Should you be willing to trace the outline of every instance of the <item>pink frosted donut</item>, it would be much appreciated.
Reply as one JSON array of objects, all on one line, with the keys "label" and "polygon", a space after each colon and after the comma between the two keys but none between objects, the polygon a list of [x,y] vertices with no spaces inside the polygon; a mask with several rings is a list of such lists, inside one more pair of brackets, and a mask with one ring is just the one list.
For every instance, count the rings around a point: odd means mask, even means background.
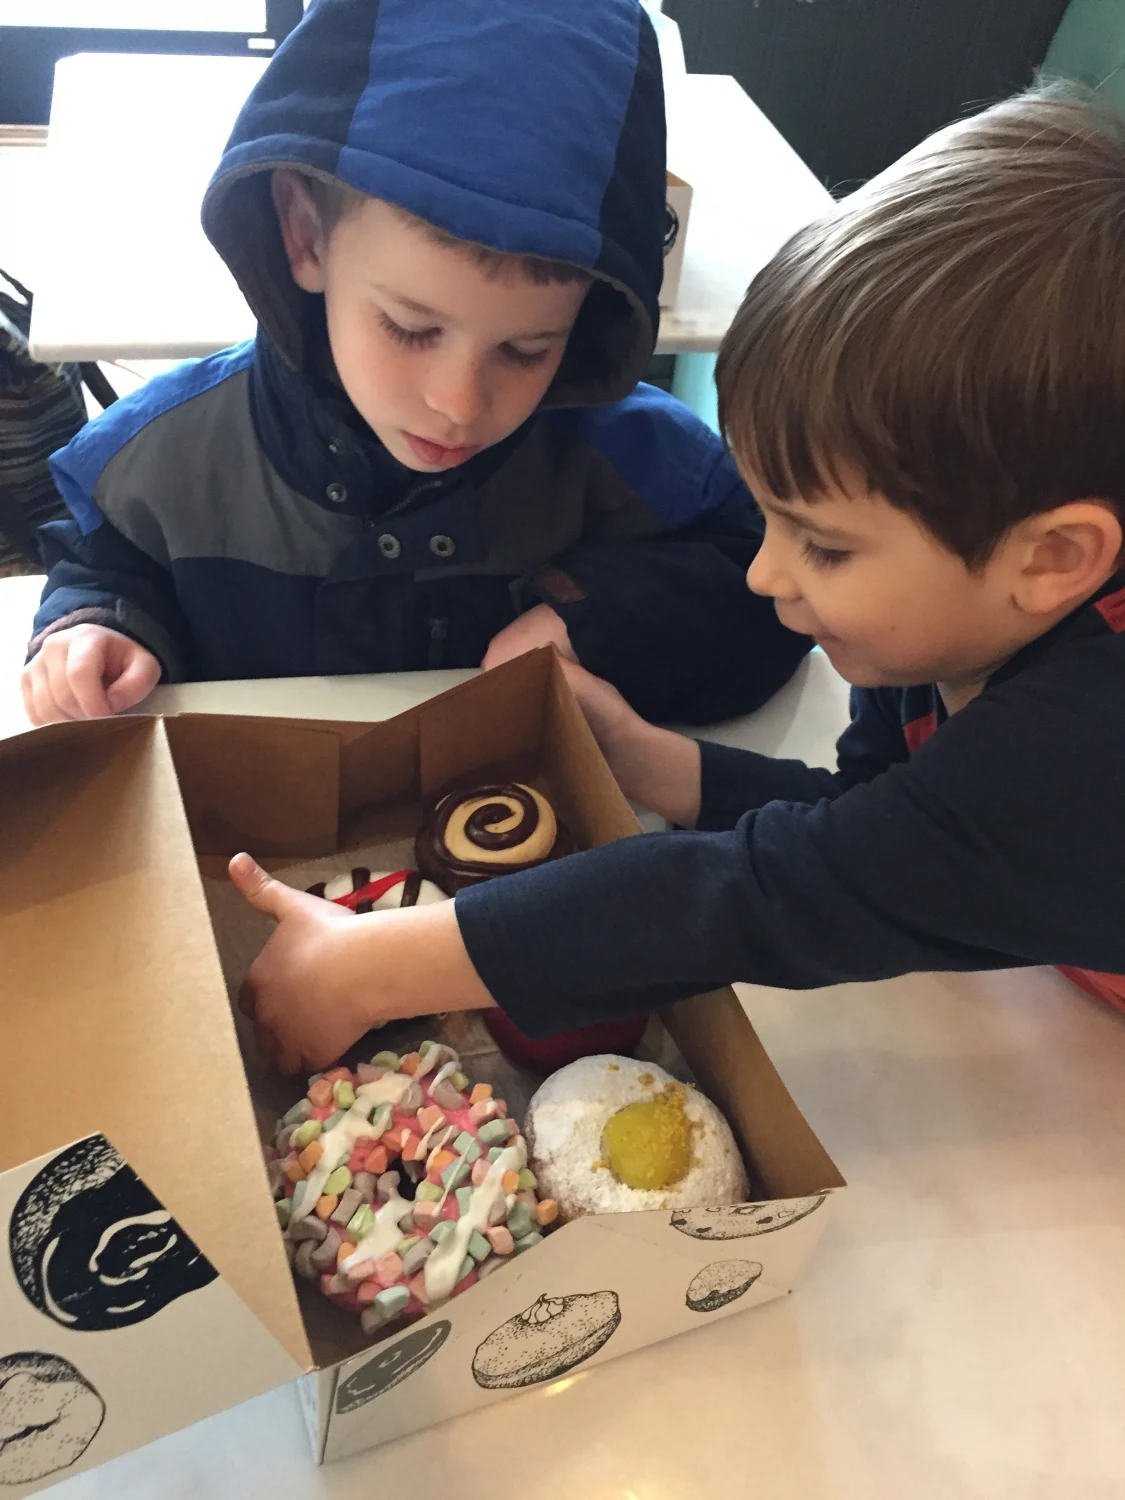
[{"label": "pink frosted donut", "polygon": [[426,1041],[416,1054],[381,1052],[354,1072],[341,1066],[310,1079],[308,1093],[284,1115],[266,1157],[283,1236],[296,1273],[317,1283],[334,1303],[360,1316],[365,1333],[388,1332],[467,1289],[513,1256],[533,1247],[557,1216],[557,1205],[536,1195],[536,1177],[526,1168],[527,1147],[503,1100],[493,1099],[491,1085],[470,1086],[453,1049]]}]

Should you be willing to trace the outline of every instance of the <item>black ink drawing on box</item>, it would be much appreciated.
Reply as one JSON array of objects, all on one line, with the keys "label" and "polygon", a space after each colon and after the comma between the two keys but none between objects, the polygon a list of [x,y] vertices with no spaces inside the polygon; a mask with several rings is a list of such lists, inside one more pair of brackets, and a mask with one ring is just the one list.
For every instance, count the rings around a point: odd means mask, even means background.
[{"label": "black ink drawing on box", "polygon": [[43,1478],[72,1465],[87,1449],[103,1423],[105,1404],[94,1386],[66,1359],[40,1351],[24,1351],[0,1356],[0,1485],[20,1485]]},{"label": "black ink drawing on box", "polygon": [[472,1364],[472,1373],[478,1385],[488,1389],[514,1389],[558,1378],[602,1349],[621,1322],[620,1300],[613,1290],[557,1297],[541,1296],[535,1303],[497,1328],[476,1349]]},{"label": "black ink drawing on box", "polygon": [[40,1311],[72,1331],[103,1331],[123,1328],[151,1317],[177,1298],[204,1287],[217,1277],[216,1271],[104,1136],[92,1136],[59,1153],[32,1179],[16,1203],[9,1226],[9,1248],[17,1281],[28,1298]]},{"label": "black ink drawing on box", "polygon": [[670,1225],[685,1235],[701,1240],[716,1241],[760,1235],[779,1230],[810,1215],[825,1201],[827,1193],[784,1201],[733,1205],[710,1209],[689,1209],[674,1211]]},{"label": "black ink drawing on box", "polygon": [[336,1397],[336,1412],[342,1414],[354,1410],[389,1390],[414,1373],[432,1358],[446,1341],[452,1324],[445,1320],[417,1329],[383,1350],[340,1383]]},{"label": "black ink drawing on box", "polygon": [[760,1277],[763,1269],[761,1263],[743,1260],[714,1261],[697,1273],[688,1286],[686,1294],[686,1306],[693,1311],[703,1313],[715,1311],[743,1296]]}]

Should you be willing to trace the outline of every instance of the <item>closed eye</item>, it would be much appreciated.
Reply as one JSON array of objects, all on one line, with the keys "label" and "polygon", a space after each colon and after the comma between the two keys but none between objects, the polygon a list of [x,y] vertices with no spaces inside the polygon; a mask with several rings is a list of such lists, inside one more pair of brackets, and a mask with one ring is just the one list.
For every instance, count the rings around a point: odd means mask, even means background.
[{"label": "closed eye", "polygon": [[847,550],[826,548],[807,538],[802,545],[802,556],[815,567],[827,569],[838,566],[849,558],[851,554]]},{"label": "closed eye", "polygon": [[531,352],[521,350],[513,345],[507,344],[500,346],[503,357],[512,363],[524,368],[529,368],[539,365],[545,361],[550,351],[546,348]]},{"label": "closed eye", "polygon": [[422,348],[431,346],[440,335],[441,329],[434,327],[417,330],[407,329],[393,320],[380,309],[378,315],[380,323],[386,333],[396,342],[408,348]]}]

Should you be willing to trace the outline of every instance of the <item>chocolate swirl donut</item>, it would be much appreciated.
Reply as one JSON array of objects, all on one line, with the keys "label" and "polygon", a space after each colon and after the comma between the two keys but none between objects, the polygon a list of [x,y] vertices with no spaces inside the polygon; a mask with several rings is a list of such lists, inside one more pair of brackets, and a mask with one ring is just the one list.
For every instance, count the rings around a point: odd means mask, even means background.
[{"label": "chocolate swirl donut", "polygon": [[544,795],[522,783],[502,783],[452,792],[440,799],[425,819],[416,838],[415,852],[419,871],[451,896],[461,888],[504,874],[519,872],[572,852],[574,843]]}]

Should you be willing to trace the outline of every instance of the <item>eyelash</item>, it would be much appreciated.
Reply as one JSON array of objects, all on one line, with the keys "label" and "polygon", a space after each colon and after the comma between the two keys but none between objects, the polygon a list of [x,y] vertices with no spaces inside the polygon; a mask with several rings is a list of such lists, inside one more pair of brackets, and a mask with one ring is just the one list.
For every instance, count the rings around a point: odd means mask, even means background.
[{"label": "eyelash", "polygon": [[[440,333],[440,329],[412,330],[404,328],[389,317],[386,313],[379,311],[379,321],[384,330],[394,341],[407,348],[418,349],[429,347],[435,342]],[[544,362],[550,352],[546,349],[530,353],[519,350],[512,346],[501,346],[502,355],[510,362],[522,368],[532,368]]]},{"label": "eyelash", "polygon": [[807,538],[802,545],[802,554],[813,566],[827,569],[838,566],[846,560],[850,554],[843,550],[829,549],[822,547]]}]

